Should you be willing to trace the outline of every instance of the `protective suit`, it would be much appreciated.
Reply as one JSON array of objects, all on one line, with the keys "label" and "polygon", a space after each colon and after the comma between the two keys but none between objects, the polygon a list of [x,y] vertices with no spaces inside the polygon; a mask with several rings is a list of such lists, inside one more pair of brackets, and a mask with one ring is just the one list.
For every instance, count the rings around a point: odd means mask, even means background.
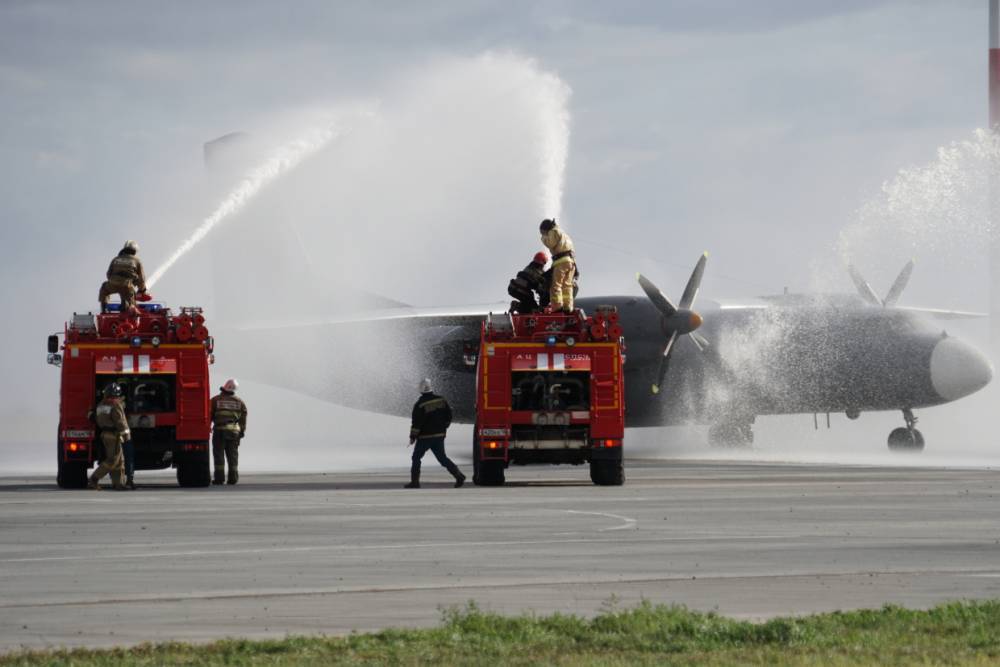
[{"label": "protective suit", "polygon": [[554,220],[547,219],[540,224],[541,241],[552,254],[552,280],[550,290],[550,304],[553,310],[562,310],[566,312],[572,312],[574,308],[574,278],[576,271],[576,266],[573,245],[572,241],[568,234],[561,229]]}]

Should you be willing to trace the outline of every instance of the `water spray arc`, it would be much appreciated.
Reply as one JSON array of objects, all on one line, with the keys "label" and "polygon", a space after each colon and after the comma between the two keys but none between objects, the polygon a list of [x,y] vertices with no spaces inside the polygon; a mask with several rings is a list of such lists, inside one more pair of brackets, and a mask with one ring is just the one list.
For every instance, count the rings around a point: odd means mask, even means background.
[{"label": "water spray arc", "polygon": [[542,182],[541,198],[542,216],[559,220],[562,216],[562,203],[569,146],[570,132],[570,116],[568,108],[568,100],[571,92],[569,86],[555,75],[545,74],[543,80],[545,94],[539,100],[540,109],[539,114],[540,134],[539,153]]},{"label": "water spray arc", "polygon": [[219,223],[240,210],[267,185],[288,171],[294,168],[309,156],[319,151],[342,133],[339,128],[332,126],[311,133],[297,140],[282,145],[267,160],[250,171],[235,189],[226,196],[218,206],[178,248],[163,264],[156,269],[147,281],[147,286],[152,288],[172,266],[192,249]]}]

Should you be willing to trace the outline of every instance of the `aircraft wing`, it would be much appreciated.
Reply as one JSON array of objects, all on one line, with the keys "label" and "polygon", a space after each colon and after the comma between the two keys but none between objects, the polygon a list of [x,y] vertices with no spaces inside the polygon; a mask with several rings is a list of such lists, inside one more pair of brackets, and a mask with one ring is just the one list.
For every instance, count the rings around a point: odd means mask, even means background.
[{"label": "aircraft wing", "polygon": [[901,310],[923,314],[938,319],[944,320],[973,319],[988,317],[988,313],[968,311],[963,311],[929,308],[898,306],[892,306],[897,310]]}]

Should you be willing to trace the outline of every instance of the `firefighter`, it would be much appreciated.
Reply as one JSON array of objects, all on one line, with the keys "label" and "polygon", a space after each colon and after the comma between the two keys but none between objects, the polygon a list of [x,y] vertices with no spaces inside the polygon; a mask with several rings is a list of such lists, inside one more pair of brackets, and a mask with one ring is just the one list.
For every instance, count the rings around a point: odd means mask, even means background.
[{"label": "firefighter", "polygon": [[421,395],[413,407],[409,444],[414,446],[411,467],[411,481],[404,488],[420,488],[420,480],[421,459],[429,449],[438,461],[455,479],[454,488],[462,487],[466,477],[446,455],[444,442],[447,429],[451,422],[452,412],[446,399],[433,393],[430,379],[423,379],[419,388]]},{"label": "firefighter", "polygon": [[540,223],[541,242],[552,252],[552,279],[550,291],[550,308],[555,311],[572,312],[574,308],[573,278],[575,274],[576,266],[572,240],[557,224],[554,219],[545,219]]},{"label": "firefighter", "polygon": [[[247,410],[245,403],[235,395],[238,388],[238,382],[234,379],[228,379],[220,389],[220,393],[211,399],[210,414],[213,424],[213,449],[214,471],[213,484],[220,485],[226,482],[231,486],[238,483],[238,448],[246,430]],[[228,479],[225,475],[225,463],[228,459],[229,469]]]},{"label": "firefighter", "polygon": [[[516,300],[511,303],[511,312],[518,313],[531,313],[539,310],[539,300],[543,295],[544,268],[549,259],[545,252],[537,252],[531,262],[510,281],[507,292]],[[535,296],[537,291],[539,298]]]},{"label": "firefighter", "polygon": [[104,456],[100,464],[88,480],[88,489],[100,490],[99,482],[109,471],[114,490],[122,490],[126,488],[122,483],[123,465],[122,445],[130,439],[130,431],[125,413],[121,387],[113,382],[104,387],[102,400],[98,403],[93,412],[103,446]]},{"label": "firefighter", "polygon": [[112,259],[106,274],[107,279],[101,286],[99,293],[99,300],[102,312],[106,312],[109,298],[112,294],[118,294],[121,299],[121,312],[134,312],[137,292],[141,294],[146,294],[146,283],[142,264],[137,256],[138,244],[132,240],[128,240],[116,257]]}]

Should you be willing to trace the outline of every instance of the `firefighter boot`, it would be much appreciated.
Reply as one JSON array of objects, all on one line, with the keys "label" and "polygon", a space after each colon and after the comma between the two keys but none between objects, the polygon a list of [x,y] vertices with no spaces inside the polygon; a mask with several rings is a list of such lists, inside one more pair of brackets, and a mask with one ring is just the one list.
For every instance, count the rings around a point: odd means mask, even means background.
[{"label": "firefighter boot", "polygon": [[453,475],[455,479],[454,488],[460,488],[464,484],[466,477],[453,462],[447,468],[449,473]]},{"label": "firefighter boot", "polygon": [[88,478],[87,488],[90,490],[101,490],[99,482],[91,477],[92,478]]},{"label": "firefighter boot", "polygon": [[130,490],[135,490],[136,488],[134,481],[134,475],[128,475],[125,483],[125,487]]},{"label": "firefighter boot", "polygon": [[418,464],[411,466],[411,479],[410,483],[405,485],[404,488],[409,489],[413,489],[420,488],[420,468]]},{"label": "firefighter boot", "polygon": [[230,469],[227,481],[227,485],[236,485],[238,482],[238,472],[230,467]]}]

